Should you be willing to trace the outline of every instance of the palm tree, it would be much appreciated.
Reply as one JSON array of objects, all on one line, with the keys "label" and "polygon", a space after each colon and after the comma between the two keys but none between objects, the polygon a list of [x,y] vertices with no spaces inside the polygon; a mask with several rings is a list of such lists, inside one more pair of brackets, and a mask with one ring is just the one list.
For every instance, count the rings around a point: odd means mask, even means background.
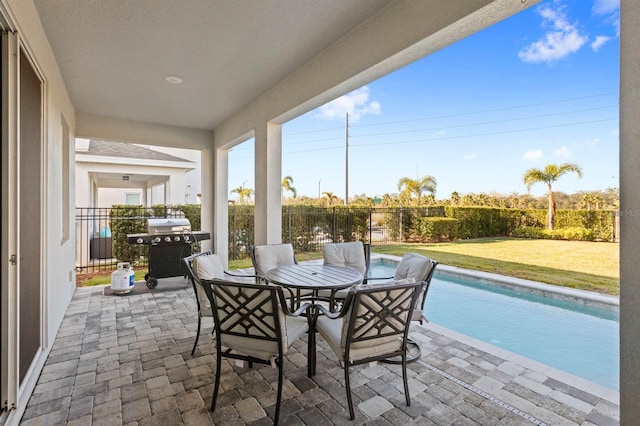
[{"label": "palm tree", "polygon": [[245,204],[245,201],[250,199],[254,192],[252,189],[244,187],[244,183],[242,185],[230,191],[231,194],[235,193],[238,194],[240,204]]},{"label": "palm tree", "polygon": [[282,196],[284,199],[284,192],[291,192],[293,196],[293,198],[296,198],[297,194],[296,188],[292,186],[293,182],[293,180],[291,176],[285,176],[282,181],[282,190],[283,194]]},{"label": "palm tree", "polygon": [[529,192],[531,186],[536,183],[546,183],[548,191],[548,203],[547,224],[547,228],[551,230],[554,228],[555,220],[555,213],[556,209],[554,195],[552,188],[552,184],[556,181],[563,175],[569,172],[575,172],[580,179],[582,176],[582,170],[579,165],[572,163],[566,163],[559,166],[555,164],[549,164],[542,170],[533,168],[526,171],[523,176],[523,180]]},{"label": "palm tree", "polygon": [[333,192],[327,191],[323,192],[322,191],[323,198],[327,200],[329,205],[332,205],[334,201],[338,201],[338,198]]},{"label": "palm tree", "polygon": [[401,178],[398,182],[398,190],[410,199],[412,194],[416,194],[416,202],[419,202],[423,192],[428,192],[435,196],[437,183],[435,177],[427,175],[420,179],[413,179],[406,177]]}]

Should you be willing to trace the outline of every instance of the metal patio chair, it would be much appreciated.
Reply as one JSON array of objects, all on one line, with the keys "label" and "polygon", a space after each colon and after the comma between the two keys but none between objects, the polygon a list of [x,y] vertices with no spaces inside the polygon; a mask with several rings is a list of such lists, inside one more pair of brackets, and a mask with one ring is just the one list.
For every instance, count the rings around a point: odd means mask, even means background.
[{"label": "metal patio chair", "polygon": [[187,275],[193,287],[196,300],[198,315],[198,326],[195,340],[191,355],[194,355],[198,342],[201,329],[201,325],[202,317],[213,317],[211,306],[202,286],[202,280],[224,279],[231,277],[238,280],[242,278],[246,279],[255,278],[253,275],[246,275],[234,274],[224,270],[222,263],[218,255],[214,254],[209,251],[206,251],[183,258],[187,271]]},{"label": "metal patio chair", "polygon": [[[364,278],[362,283],[367,284],[367,276],[370,265],[370,244],[359,241],[354,242],[328,243],[323,246],[323,256],[324,264],[337,266],[348,267],[356,270],[362,274]],[[332,307],[335,302],[341,303],[346,296],[346,290],[340,290],[334,293],[326,291],[320,291],[318,295],[321,299],[327,299]]]},{"label": "metal patio chair", "polygon": [[317,317],[315,328],[328,343],[337,356],[344,370],[346,391],[350,417],[351,421],[355,418],[349,376],[349,368],[356,365],[400,357],[401,361],[405,397],[407,406],[411,406],[407,374],[407,338],[413,310],[426,283],[422,282],[403,283],[388,283],[353,286],[348,293],[344,303],[339,311],[333,313],[321,305],[317,307],[323,315]]},{"label": "metal patio chair", "polygon": [[216,375],[211,407],[211,412],[215,411],[222,371],[222,358],[228,358],[247,361],[251,367],[253,362],[276,366],[278,370],[278,384],[274,424],[278,423],[282,395],[284,358],[290,345],[303,336],[309,329],[308,321],[304,314],[310,304],[304,304],[294,312],[289,311],[281,286],[257,284],[247,284],[221,280],[203,281],[203,287],[212,307],[215,322],[216,344]]},{"label": "metal patio chair", "polygon": [[[411,321],[417,321],[422,325],[425,319],[428,321],[424,313],[424,306],[433,275],[439,262],[420,254],[411,252],[404,255],[397,267],[393,277],[381,278],[370,278],[370,281],[382,279],[387,280],[392,279],[395,283],[410,282],[425,282],[426,284],[423,290],[419,296],[418,301],[412,313]],[[412,362],[416,361],[420,358],[421,354],[420,346],[411,339],[407,339],[411,355],[410,355],[407,362]],[[388,363],[401,363],[396,358],[384,361]]]},{"label": "metal patio chair", "polygon": [[281,266],[291,265],[298,263],[295,257],[292,244],[286,243],[281,244],[250,245],[250,257],[257,277],[255,283],[266,283],[265,273],[269,270]]},{"label": "metal patio chair", "polygon": [[325,265],[332,265],[348,267],[358,270],[365,277],[363,283],[366,283],[367,275],[370,264],[370,244],[358,241],[353,242],[331,243],[323,245],[323,257]]}]

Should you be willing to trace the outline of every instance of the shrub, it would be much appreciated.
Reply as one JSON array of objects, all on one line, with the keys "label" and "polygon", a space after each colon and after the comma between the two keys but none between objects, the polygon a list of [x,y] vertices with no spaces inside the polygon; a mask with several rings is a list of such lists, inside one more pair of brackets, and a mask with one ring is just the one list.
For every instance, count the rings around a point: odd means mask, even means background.
[{"label": "shrub", "polygon": [[545,239],[568,240],[593,241],[595,240],[595,234],[592,230],[577,226],[575,227],[560,228],[552,230],[529,227],[518,228],[514,233],[514,236],[525,238]]},{"label": "shrub", "polygon": [[458,238],[458,229],[459,221],[453,218],[435,217],[425,217],[418,219],[416,234],[417,233],[421,241],[425,242],[428,241],[438,242],[443,241],[451,241]]}]

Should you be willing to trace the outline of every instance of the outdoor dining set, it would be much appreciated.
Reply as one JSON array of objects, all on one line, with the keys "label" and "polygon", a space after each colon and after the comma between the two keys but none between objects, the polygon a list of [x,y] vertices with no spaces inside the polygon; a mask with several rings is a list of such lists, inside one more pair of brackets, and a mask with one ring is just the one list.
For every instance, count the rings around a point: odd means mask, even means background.
[{"label": "outdoor dining set", "polygon": [[279,369],[274,424],[278,422],[283,389],[284,359],[288,349],[293,343],[307,335],[308,377],[313,378],[316,373],[316,333],[320,334],[335,354],[343,369],[350,420],[355,418],[350,385],[349,367],[378,361],[401,364],[406,404],[411,406],[406,365],[420,357],[420,349],[408,336],[411,321],[424,321],[423,307],[433,273],[438,262],[416,253],[407,253],[398,265],[393,277],[373,278],[368,276],[370,261],[370,246],[361,242],[325,244],[323,250],[324,264],[297,263],[292,244],[272,244],[252,246],[250,252],[255,274],[251,276],[235,274],[225,270],[219,257],[209,251],[184,258],[196,298],[198,310],[198,328],[192,353],[196,350],[201,329],[201,317],[213,317],[216,353],[215,383],[210,411],[215,411],[220,388],[223,357],[245,363],[251,368],[254,363],[271,365]]}]

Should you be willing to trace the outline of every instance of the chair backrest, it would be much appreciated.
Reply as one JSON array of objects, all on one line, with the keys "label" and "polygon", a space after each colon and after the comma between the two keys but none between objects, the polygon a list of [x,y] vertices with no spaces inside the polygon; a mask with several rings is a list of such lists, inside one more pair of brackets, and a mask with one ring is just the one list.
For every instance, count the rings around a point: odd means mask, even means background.
[{"label": "chair backrest", "polygon": [[250,254],[256,275],[263,278],[266,272],[277,267],[288,265],[297,264],[292,244],[286,243],[281,244],[254,245],[250,247]]},{"label": "chair backrest", "polygon": [[366,277],[369,268],[370,260],[370,245],[357,240],[356,242],[331,243],[323,245],[323,256],[325,265],[333,265],[353,268],[361,273]]},{"label": "chair backrest", "polygon": [[344,350],[344,359],[350,362],[366,360],[382,359],[394,356],[406,350],[406,342],[412,313],[426,282],[398,283],[388,283],[361,285],[354,287],[345,300],[345,304],[351,304],[342,325],[341,346]]},{"label": "chair backrest", "polygon": [[222,280],[204,281],[204,289],[213,307],[213,312],[217,341],[220,345],[238,352],[244,355],[248,355],[263,360],[270,360],[285,353],[288,346],[286,326],[286,316],[280,304],[285,302],[280,286],[248,284]]},{"label": "chair backrest", "polygon": [[210,303],[203,288],[201,280],[224,279],[224,270],[219,256],[208,251],[195,254],[182,259],[186,265],[188,275],[195,293],[199,312],[201,316],[211,316],[213,315]]},{"label": "chair backrest", "polygon": [[401,260],[393,277],[395,281],[405,282],[406,281],[424,281],[426,285],[423,292],[421,293],[415,308],[412,319],[414,321],[422,321],[424,305],[430,284],[438,262],[425,256],[415,253],[406,253]]}]

